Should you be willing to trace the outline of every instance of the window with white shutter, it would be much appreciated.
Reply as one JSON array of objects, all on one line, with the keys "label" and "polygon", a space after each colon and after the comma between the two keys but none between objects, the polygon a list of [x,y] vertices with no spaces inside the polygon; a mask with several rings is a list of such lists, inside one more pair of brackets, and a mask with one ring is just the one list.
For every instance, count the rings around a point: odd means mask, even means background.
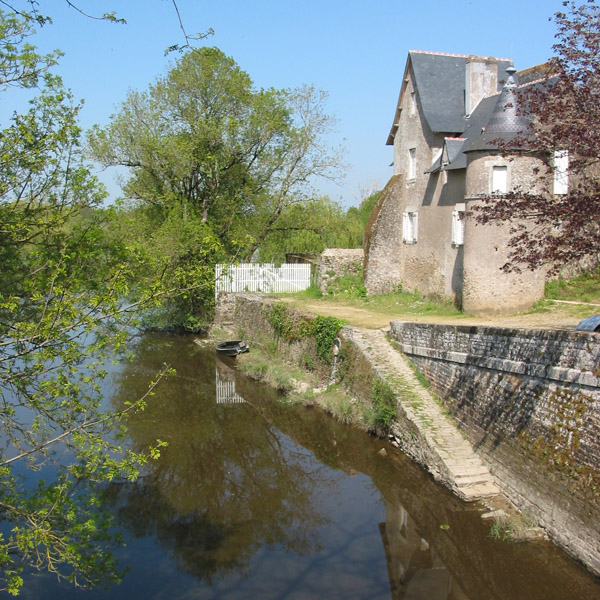
[{"label": "window with white shutter", "polygon": [[416,148],[410,148],[409,151],[408,177],[409,181],[410,180],[416,179]]},{"label": "window with white shutter", "polygon": [[464,245],[465,219],[465,212],[460,210],[454,210],[452,214],[452,245],[457,246]]},{"label": "window with white shutter", "polygon": [[491,194],[502,194],[507,193],[507,166],[494,166],[492,173],[492,185]]},{"label": "window with white shutter", "polygon": [[554,180],[553,193],[563,195],[568,193],[568,175],[569,159],[568,150],[558,150],[554,152],[553,168],[554,166]]}]

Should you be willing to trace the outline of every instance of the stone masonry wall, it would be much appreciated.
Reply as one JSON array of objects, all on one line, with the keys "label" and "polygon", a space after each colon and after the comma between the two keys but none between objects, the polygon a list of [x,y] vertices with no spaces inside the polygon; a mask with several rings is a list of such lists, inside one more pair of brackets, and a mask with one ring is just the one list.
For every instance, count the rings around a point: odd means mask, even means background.
[{"label": "stone masonry wall", "polygon": [[322,252],[319,270],[319,283],[321,291],[326,295],[330,282],[337,278],[348,274],[355,275],[361,273],[363,264],[364,253],[362,248],[357,249],[327,249]]},{"label": "stone masonry wall", "polygon": [[364,285],[369,295],[389,293],[398,289],[398,285],[402,282],[402,267],[400,259],[402,248],[402,206],[406,187],[404,179],[401,175],[394,175],[385,187],[372,210],[367,223],[364,236]]},{"label": "stone masonry wall", "polygon": [[580,560],[594,572],[600,573],[600,481],[600,335],[563,330],[544,330],[536,331],[479,327],[463,327],[394,322],[389,333],[429,382],[501,485],[508,497],[521,509],[533,513],[558,545]]}]

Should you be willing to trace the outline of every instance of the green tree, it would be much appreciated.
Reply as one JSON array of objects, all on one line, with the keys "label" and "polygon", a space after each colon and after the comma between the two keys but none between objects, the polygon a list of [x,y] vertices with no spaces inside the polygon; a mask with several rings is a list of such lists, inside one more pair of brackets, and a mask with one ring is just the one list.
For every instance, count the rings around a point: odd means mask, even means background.
[{"label": "green tree", "polygon": [[369,199],[365,199],[358,208],[352,207],[345,212],[341,206],[327,197],[318,198],[301,203],[292,204],[283,210],[277,222],[270,230],[259,250],[259,259],[264,262],[284,262],[286,253],[319,253],[328,248],[361,248],[363,243],[363,235],[370,211],[378,194],[373,194]]},{"label": "green tree", "polygon": [[298,90],[256,90],[248,74],[217,48],[203,48],[186,53],[164,77],[160,78],[144,92],[131,92],[106,128],[95,127],[88,137],[91,155],[103,165],[127,167],[130,175],[124,186],[124,193],[131,206],[143,213],[153,233],[147,238],[153,246],[160,246],[165,222],[172,227],[192,227],[198,232],[171,265],[183,273],[193,269],[200,255],[207,256],[206,243],[219,250],[212,257],[249,259],[262,244],[290,206],[307,201],[310,180],[316,176],[339,176],[340,156],[322,143],[323,137],[331,130],[332,120],[324,112],[325,95],[308,86]]},{"label": "green tree", "polygon": [[[366,226],[371,213],[380,195],[380,191],[374,191],[362,199],[358,208],[354,207],[349,208],[347,212],[347,218],[354,218],[359,222],[362,229],[361,235],[364,234],[364,230]],[[362,236],[360,245],[362,246]]]},{"label": "green tree", "polygon": [[[0,90],[12,85],[33,89],[28,112],[14,115],[0,131],[0,403],[0,513],[4,524],[0,541],[0,577],[9,593],[18,594],[23,569],[47,569],[82,586],[118,578],[113,560],[103,545],[111,539],[110,520],[98,503],[95,485],[113,479],[134,479],[147,454],[131,452],[121,446],[117,433],[128,415],[142,407],[146,398],[131,399],[124,409],[112,412],[103,411],[101,381],[106,376],[105,358],[122,352],[138,307],[164,291],[159,285],[139,292],[133,305],[125,299],[135,290],[136,255],[126,243],[108,235],[101,204],[106,194],[83,161],[77,120],[79,108],[50,69],[57,55],[39,56],[29,41],[32,19],[0,14]],[[32,490],[26,472],[43,469],[44,476]]]}]

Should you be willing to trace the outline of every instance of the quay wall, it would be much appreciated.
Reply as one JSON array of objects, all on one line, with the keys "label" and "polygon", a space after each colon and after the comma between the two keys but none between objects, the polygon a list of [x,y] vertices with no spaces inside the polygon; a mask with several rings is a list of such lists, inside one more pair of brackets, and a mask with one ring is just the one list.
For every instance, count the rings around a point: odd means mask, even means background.
[{"label": "quay wall", "polygon": [[535,516],[554,541],[567,552],[581,561],[596,575],[600,574],[600,396],[600,334],[563,330],[529,330],[391,322],[390,337],[426,379],[455,420],[458,426],[488,466],[507,497],[519,508]]}]

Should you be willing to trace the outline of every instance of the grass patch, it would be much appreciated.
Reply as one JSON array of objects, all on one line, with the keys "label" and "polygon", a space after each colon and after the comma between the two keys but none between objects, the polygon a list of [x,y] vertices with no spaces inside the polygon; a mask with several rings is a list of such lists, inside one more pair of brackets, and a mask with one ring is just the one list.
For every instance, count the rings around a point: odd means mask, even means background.
[{"label": "grass patch", "polygon": [[401,314],[412,315],[428,315],[461,318],[467,316],[454,306],[452,302],[426,298],[417,292],[400,291],[392,293],[373,296],[368,297],[355,288],[348,288],[348,292],[343,291],[344,289],[334,294],[330,294],[319,297],[309,298],[302,292],[291,294],[280,294],[290,299],[292,303],[301,308],[303,302],[309,301],[314,302],[321,302],[325,305],[331,305],[342,304],[348,306],[365,309],[371,312],[392,317],[396,317]]},{"label": "grass patch", "polygon": [[346,299],[351,298],[366,298],[367,292],[363,284],[363,277],[362,272],[354,274],[347,273],[334,279],[328,283],[327,292],[327,297],[338,297]]},{"label": "grass patch", "polygon": [[417,292],[400,291],[393,293],[361,298],[357,297],[345,297],[341,295],[335,297],[335,300],[343,301],[354,306],[363,306],[375,312],[386,314],[395,315],[399,313],[419,315],[429,315],[434,314],[442,316],[463,316],[463,313],[456,308],[450,301],[442,301],[423,297],[423,296]]},{"label": "grass patch", "polygon": [[371,396],[371,408],[367,409],[365,417],[368,426],[377,431],[387,432],[392,422],[396,416],[396,398],[394,388],[387,382],[379,378],[375,378],[373,382]]},{"label": "grass patch", "polygon": [[505,514],[495,517],[495,521],[490,530],[490,536],[497,540],[517,542],[529,540],[540,535],[537,519],[530,513],[525,511],[521,514]]},{"label": "grass patch", "polygon": [[245,361],[243,364],[243,371],[251,377],[255,379],[263,379],[269,369],[269,363],[261,360],[256,362],[252,361]]},{"label": "grass patch", "polygon": [[305,290],[300,291],[294,293],[294,296],[307,300],[319,299],[323,297],[323,294],[320,288],[316,284],[311,284],[310,287]]},{"label": "grass patch", "polygon": [[[255,348],[251,353],[240,356],[237,363],[240,370],[253,378],[264,382],[285,393],[280,399],[282,403],[291,404],[319,405],[339,421],[346,424],[355,423],[366,424],[361,405],[355,402],[340,385],[331,385],[321,393],[315,393],[315,383],[313,376],[269,355],[263,350]],[[307,388],[303,391],[298,391],[303,388]]]},{"label": "grass patch", "polygon": [[553,299],[596,303],[600,304],[600,271],[596,270],[581,275],[567,281],[561,278],[547,282],[545,286],[545,299]]},{"label": "grass patch", "polygon": [[244,355],[238,362],[238,368],[252,378],[265,382],[278,390],[286,393],[291,391],[294,387],[294,381],[301,376],[299,371],[293,369],[288,365],[282,362],[273,360],[273,358],[266,353],[255,348],[251,353]]},{"label": "grass patch", "polygon": [[330,413],[338,420],[343,423],[349,424],[358,420],[358,413],[356,406],[342,388],[337,385],[332,385],[323,393],[320,403],[326,411]]}]

